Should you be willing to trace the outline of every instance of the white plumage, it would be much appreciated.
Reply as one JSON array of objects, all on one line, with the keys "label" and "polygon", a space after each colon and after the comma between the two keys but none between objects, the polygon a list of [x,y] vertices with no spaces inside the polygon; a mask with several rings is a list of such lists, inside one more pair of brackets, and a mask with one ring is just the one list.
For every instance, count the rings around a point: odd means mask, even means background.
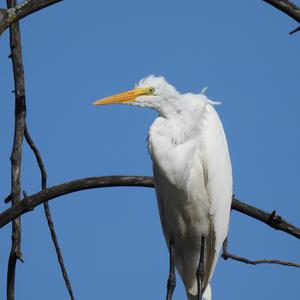
[{"label": "white plumage", "polygon": [[232,196],[232,177],[230,159],[226,139],[221,122],[213,106],[214,102],[210,101],[205,95],[201,94],[196,95],[191,93],[181,94],[162,77],[149,76],[138,84],[134,90],[96,101],[94,104],[123,103],[152,108],[158,111],[159,115],[149,129],[148,142],[148,147],[153,163],[153,168],[158,205],[163,231],[168,247],[171,240],[174,244],[175,256],[175,265],[184,283],[189,300],[196,300],[198,292],[197,287],[196,272],[199,264],[201,243],[201,236],[205,235],[204,270],[203,289],[205,290],[204,298],[211,299],[211,293],[209,284],[224,240],[227,234]]}]

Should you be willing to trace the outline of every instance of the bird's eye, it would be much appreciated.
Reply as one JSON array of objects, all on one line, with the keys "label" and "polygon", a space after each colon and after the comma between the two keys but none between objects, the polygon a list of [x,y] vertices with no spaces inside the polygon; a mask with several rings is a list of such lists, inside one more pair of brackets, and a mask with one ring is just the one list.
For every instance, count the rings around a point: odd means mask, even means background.
[{"label": "bird's eye", "polygon": [[155,90],[152,86],[150,89],[149,87],[149,93],[153,94]]}]

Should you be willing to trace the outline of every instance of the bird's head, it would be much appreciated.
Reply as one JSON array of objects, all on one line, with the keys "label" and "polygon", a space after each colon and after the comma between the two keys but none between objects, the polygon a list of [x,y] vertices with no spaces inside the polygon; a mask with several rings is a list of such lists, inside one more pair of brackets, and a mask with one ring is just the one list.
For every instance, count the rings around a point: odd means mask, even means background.
[{"label": "bird's head", "polygon": [[150,75],[136,84],[134,89],[95,101],[93,104],[95,105],[118,104],[126,104],[152,108],[163,114],[165,110],[176,105],[178,99],[180,94],[176,90],[173,86],[168,83],[163,77],[157,77]]}]

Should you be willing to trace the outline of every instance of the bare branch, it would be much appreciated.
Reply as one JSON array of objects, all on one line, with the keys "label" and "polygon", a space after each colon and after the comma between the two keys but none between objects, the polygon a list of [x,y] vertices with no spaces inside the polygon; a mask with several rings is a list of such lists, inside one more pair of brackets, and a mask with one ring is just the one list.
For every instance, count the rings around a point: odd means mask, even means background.
[{"label": "bare branch", "polygon": [[[299,23],[300,23],[300,7],[299,7],[290,1],[288,0],[262,0],[265,2],[269,4],[288,15],[289,16]],[[300,30],[299,27],[289,33],[290,34],[292,34]]]},{"label": "bare branch", "polygon": [[63,0],[26,0],[22,2],[22,3],[11,6],[6,10],[7,9],[0,9],[0,35],[12,24],[21,19],[33,13],[46,7],[61,1]]},{"label": "bare branch", "polygon": [[248,264],[254,265],[263,264],[279,264],[279,265],[295,267],[300,268],[300,264],[298,263],[288,261],[284,261],[276,259],[264,259],[254,260],[250,260],[246,258],[235,255],[232,254],[227,251],[227,240],[226,238],[223,244],[223,249],[222,258],[225,260],[230,259]]},{"label": "bare branch", "polygon": [[33,152],[35,156],[40,170],[41,176],[41,182],[42,190],[45,190],[47,187],[47,176],[45,168],[43,163],[42,158],[39,151],[30,135],[26,124],[25,127],[24,135],[27,142]]},{"label": "bare branch", "polygon": [[291,31],[288,33],[291,35],[299,31],[300,31],[300,26]]},{"label": "bare branch", "polygon": [[[75,192],[90,189],[108,187],[134,186],[137,187],[154,187],[154,181],[153,177],[143,176],[105,176],[101,177],[92,177],[80,179],[60,184],[46,189],[30,196],[22,200],[15,206],[6,210],[0,214],[0,228],[11,222],[15,218],[34,209],[37,206],[45,202],[64,195]],[[269,213],[257,208],[244,203],[233,197],[232,209],[238,211],[262,222],[277,230],[283,231],[299,239],[300,239],[300,229],[286,221],[275,213]]]},{"label": "bare branch", "polygon": [[234,197],[233,200],[232,205],[232,209],[247,215],[264,223],[277,230],[280,230],[285,232],[299,239],[300,239],[300,229],[293,225],[289,223],[280,216],[276,214],[276,211],[269,213],[265,211],[255,207],[247,204],[240,201]]},{"label": "bare branch", "polygon": [[[48,202],[44,202],[44,210],[48,225],[53,243],[56,251],[57,257],[66,286],[68,290],[71,300],[75,300],[73,292],[69,278],[65,267],[64,262],[57,238],[51,214],[50,208]],[[41,180],[42,190],[45,190],[47,187],[47,177],[46,170],[43,163],[42,158],[39,151],[29,133],[27,126],[25,126],[25,136],[26,140],[34,154],[36,158],[41,174]]]},{"label": "bare branch", "polygon": [[[15,122],[14,137],[11,158],[11,195],[12,207],[20,201],[21,185],[21,181],[20,174],[21,170],[22,148],[24,133],[26,113],[25,90],[23,65],[22,62],[21,37],[19,27],[19,23],[17,22],[10,27],[10,44],[11,54],[10,56],[12,60],[13,68],[15,91]],[[21,225],[20,218],[15,218],[12,222],[12,244],[8,262],[7,279],[7,300],[15,300],[15,276],[17,259],[23,261],[21,250]],[[15,0],[7,0],[7,5],[9,9],[17,4]]]}]

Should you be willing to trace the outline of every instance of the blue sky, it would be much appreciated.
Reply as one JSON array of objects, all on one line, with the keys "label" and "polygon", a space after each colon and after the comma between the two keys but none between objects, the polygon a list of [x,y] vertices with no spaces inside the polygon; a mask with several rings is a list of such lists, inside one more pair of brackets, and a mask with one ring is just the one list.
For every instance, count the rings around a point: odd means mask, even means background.
[{"label": "blue sky", "polygon": [[[300,33],[289,37],[288,32],[298,26],[293,20],[262,1],[178,1],[96,0],[86,3],[82,1],[65,1],[30,16],[21,22],[28,112],[27,119],[28,126],[43,156],[47,170],[49,186],[81,177],[120,174],[152,175],[151,164],[145,143],[148,128],[157,114],[153,111],[123,106],[92,107],[91,103],[96,99],[129,89],[138,81],[149,74],[162,75],[181,92],[199,92],[205,86],[209,87],[207,94],[211,99],[224,102],[217,108],[223,122],[229,143],[234,173],[234,190],[239,199],[268,211],[277,209],[278,213],[291,222],[299,226],[299,154],[300,148],[299,117],[300,110],[299,91],[300,70],[299,65]],[[140,188],[115,188],[83,191],[50,202],[60,242],[76,299],[164,299],[168,267],[168,254],[162,234],[153,190]],[[24,265],[18,264],[16,299],[24,300],[45,299],[68,299],[41,207],[22,217]],[[212,283],[214,299],[229,299],[234,300],[299,298],[299,269],[268,265],[255,267],[220,259]],[[250,258],[273,258],[300,261],[300,243],[295,239],[233,211],[229,235],[229,250],[236,254]],[[2,141],[0,156],[0,199],[4,198],[10,191],[10,155],[13,132],[13,86],[8,44],[7,31],[0,39],[0,134]],[[22,188],[30,195],[40,189],[39,173],[32,153],[24,146],[22,170]],[[4,298],[7,258],[10,247],[10,225],[0,230],[0,284],[0,298]],[[185,299],[182,284],[179,280],[173,299]],[[7,207],[1,200],[0,210]]]}]

